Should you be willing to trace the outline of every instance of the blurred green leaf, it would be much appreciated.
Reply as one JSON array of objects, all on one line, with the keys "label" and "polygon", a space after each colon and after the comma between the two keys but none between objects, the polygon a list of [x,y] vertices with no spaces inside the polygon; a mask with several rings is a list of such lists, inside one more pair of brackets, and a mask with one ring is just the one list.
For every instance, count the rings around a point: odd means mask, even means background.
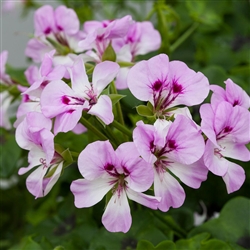
[{"label": "blurred green leaf", "polygon": [[200,247],[203,241],[204,243],[210,236],[210,234],[205,232],[200,234],[199,234],[189,239],[182,239],[177,241],[176,244],[176,248],[179,250],[200,250]]},{"label": "blurred green leaf", "polygon": [[212,237],[228,242],[237,243],[241,238],[245,236],[250,235],[250,226],[249,228],[250,215],[249,211],[250,205],[250,199],[243,197],[237,197],[232,199],[228,202],[226,204],[223,208],[220,214],[219,218],[210,220],[202,225],[195,228],[187,235],[190,237],[202,232],[206,232],[210,233]]},{"label": "blurred green leaf", "polygon": [[28,238],[25,242],[23,248],[22,246],[21,250],[43,250],[43,248],[36,242],[30,237],[28,237]]},{"label": "blurred green leaf", "polygon": [[[15,138],[16,137],[12,134],[7,135],[6,133],[2,132],[1,135],[1,145],[0,150],[1,148],[0,177],[2,178],[6,178],[10,177],[17,168],[18,164],[18,161],[21,155],[22,150],[21,149],[17,144]],[[1,130],[3,131],[2,127]]]},{"label": "blurred green leaf", "polygon": [[234,249],[230,247],[227,243],[220,240],[214,239],[212,239],[202,244],[200,250],[209,250],[213,249],[226,250],[234,250]]}]

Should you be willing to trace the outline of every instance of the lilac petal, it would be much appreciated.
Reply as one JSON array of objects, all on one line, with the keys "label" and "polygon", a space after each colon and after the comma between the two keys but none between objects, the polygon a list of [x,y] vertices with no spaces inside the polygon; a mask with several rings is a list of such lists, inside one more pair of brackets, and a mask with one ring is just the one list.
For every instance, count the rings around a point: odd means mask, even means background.
[{"label": "lilac petal", "polygon": [[41,165],[27,177],[26,181],[26,185],[28,190],[31,194],[35,196],[35,198],[43,197],[44,196],[43,191],[43,178],[45,175],[47,171],[47,168],[42,165]]},{"label": "lilac petal", "polygon": [[166,142],[166,138],[169,131],[170,125],[171,127],[172,122],[161,119],[157,119],[154,124],[155,129],[155,133],[154,144],[158,146],[159,147],[164,147]]},{"label": "lilac petal", "polygon": [[176,162],[171,164],[168,166],[168,170],[169,170],[176,176],[184,183],[188,186],[196,189],[200,187],[202,181],[205,181],[207,178],[208,170],[204,163],[202,159],[201,159],[196,162],[192,164],[188,165],[181,164]]},{"label": "lilac petal", "polygon": [[57,7],[55,11],[55,16],[56,28],[60,31],[62,31],[69,35],[73,35],[77,33],[79,31],[80,23],[78,18],[74,10],[66,7],[62,5],[58,7]]},{"label": "lilac petal", "polygon": [[48,81],[61,80],[64,76],[66,72],[66,70],[65,66],[61,65],[57,65],[59,66],[54,67],[54,69],[49,72],[46,78]]},{"label": "lilac petal", "polygon": [[112,186],[109,182],[111,181],[108,179],[99,178],[91,181],[84,179],[80,179],[73,181],[70,187],[71,192],[74,194],[75,200],[75,206],[79,208],[88,207],[90,207],[94,205],[103,199],[103,198],[108,192],[112,187]]},{"label": "lilac petal", "polygon": [[40,144],[42,147],[42,148],[46,155],[46,161],[49,165],[52,160],[54,155],[54,136],[49,130],[43,129],[40,133],[40,140],[41,140]]},{"label": "lilac petal", "polygon": [[43,114],[47,117],[52,118],[62,113],[72,110],[74,105],[68,105],[64,104],[62,100],[63,96],[71,96],[75,97],[76,95],[68,85],[64,82],[60,80],[56,80],[58,81],[53,81],[48,84],[44,89],[41,96],[41,107]]},{"label": "lilac petal", "polygon": [[114,118],[114,116],[112,110],[112,103],[110,98],[106,95],[101,95],[98,99],[97,103],[92,106],[91,108],[88,112],[89,114],[94,115],[101,119],[106,125],[108,125],[113,122]]},{"label": "lilac petal", "polygon": [[177,180],[167,172],[159,174],[155,171],[154,188],[155,195],[162,198],[158,207],[161,211],[165,212],[169,210],[170,207],[177,208],[181,206],[184,202],[185,198],[185,194],[184,190]]},{"label": "lilac petal", "polygon": [[54,50],[50,51],[51,52],[45,54],[40,68],[40,72],[41,76],[46,76],[52,71],[53,61],[52,59],[56,51],[57,50]]},{"label": "lilac petal", "polygon": [[34,38],[29,40],[27,46],[25,50],[25,55],[28,57],[32,58],[33,61],[37,63],[40,63],[42,60],[45,54],[46,53],[47,53],[53,49],[53,47],[49,45],[44,43],[36,38]]},{"label": "lilac petal", "polygon": [[35,30],[35,36],[47,35],[53,31],[55,31],[55,27],[54,12],[53,7],[49,5],[45,5],[41,7],[35,12],[34,20]]},{"label": "lilac petal", "polygon": [[31,85],[40,78],[38,67],[34,65],[32,65],[28,67],[24,73],[27,80],[30,85]]},{"label": "lilac petal", "polygon": [[72,89],[77,93],[85,93],[85,91],[91,88],[86,72],[83,60],[80,58],[74,62],[72,69],[68,68],[70,74],[72,85]]},{"label": "lilac petal", "polygon": [[152,58],[147,61],[142,61],[138,63],[130,69],[127,80],[128,86],[133,95],[138,99],[144,101],[153,100],[153,89],[154,83],[159,81],[163,83],[168,82],[169,74],[169,61],[168,56],[164,54],[160,54]]},{"label": "lilac petal", "polygon": [[63,113],[57,116],[56,117],[54,127],[54,133],[57,134],[60,132],[64,132],[65,133],[69,131],[73,130],[79,121],[82,115],[82,113],[83,107],[79,107],[74,110],[70,110]]},{"label": "lilac petal", "polygon": [[209,104],[202,104],[200,108],[200,113],[202,121],[201,122],[201,129],[206,136],[216,145],[219,147],[216,140],[216,134],[214,130],[214,113],[211,105]]},{"label": "lilac petal", "polygon": [[115,77],[117,75],[120,68],[118,64],[114,62],[109,61],[105,61],[96,65],[95,70],[94,68],[92,83],[96,94],[99,95],[103,90]]},{"label": "lilac petal", "polygon": [[204,101],[204,100],[207,96],[209,92],[209,84],[208,80],[201,72],[197,72],[197,73],[189,68],[188,68],[186,64],[180,61],[171,61],[169,64],[169,68],[171,73],[172,79],[172,81],[174,81],[183,88],[177,98],[173,101],[169,107],[174,106],[181,104],[184,104],[188,106],[191,106],[199,104]]},{"label": "lilac petal", "polygon": [[115,153],[113,148],[109,141],[97,141],[87,145],[85,149],[81,152],[78,158],[78,166],[79,170],[83,177],[89,180],[92,180],[100,177],[104,175],[107,175],[106,171],[104,167],[108,164],[115,166],[117,161]]},{"label": "lilac petal", "polygon": [[120,68],[119,73],[117,75],[115,82],[116,88],[119,90],[126,89],[128,88],[127,81],[127,77],[129,70],[129,68],[125,67],[124,68]]},{"label": "lilac petal", "polygon": [[89,33],[86,37],[85,39],[81,40],[78,44],[79,47],[85,50],[89,50],[95,47],[95,43],[94,43],[96,39],[97,35],[95,31],[94,33]]},{"label": "lilac petal", "polygon": [[41,159],[45,159],[47,157],[41,148],[42,147],[35,146],[30,151],[28,155],[28,159],[29,165],[28,167],[24,167],[19,169],[18,174],[20,175],[24,174],[36,166],[41,165]]},{"label": "lilac petal", "polygon": [[86,132],[87,130],[88,129],[81,124],[82,123],[77,123],[77,124],[73,129],[72,131],[76,134],[81,134]]},{"label": "lilac petal", "polygon": [[161,198],[159,197],[150,196],[139,192],[135,192],[135,191],[129,188],[126,191],[127,195],[129,199],[134,201],[145,206],[155,210],[156,209],[158,208],[159,203],[161,200]]},{"label": "lilac petal", "polygon": [[247,147],[243,144],[236,144],[226,140],[225,141],[221,140],[220,139],[220,144],[223,149],[224,150],[220,153],[224,154],[222,155],[229,158],[236,159],[242,161],[246,161],[246,162],[250,160],[250,153]]},{"label": "lilac petal", "polygon": [[98,21],[86,21],[85,23],[84,21],[83,28],[84,32],[88,33],[86,34],[90,33],[94,33],[92,32],[98,29],[103,28],[103,26],[102,22]]},{"label": "lilac petal", "polygon": [[146,162],[141,158],[140,157],[139,153],[133,142],[128,142],[120,145],[115,152],[116,152],[117,157],[119,160],[119,164],[116,165],[121,166],[122,169],[117,168],[118,172],[122,174],[128,175],[125,179],[129,188],[137,192],[143,192],[147,190],[152,184],[154,179],[153,166],[150,164]]},{"label": "lilac petal", "polygon": [[[215,130],[217,135],[217,139],[223,137],[227,138],[227,140],[232,140],[232,142],[241,144],[246,144],[250,141],[249,124],[250,118],[250,114],[248,110],[238,105],[234,107],[229,103],[227,102],[221,102],[217,107],[215,114],[214,123]],[[229,131],[224,137],[223,135],[225,130],[229,130]]]},{"label": "lilac petal", "polygon": [[245,178],[245,173],[244,169],[240,166],[232,162],[228,162],[228,169],[227,173],[223,176],[222,177],[226,185],[227,191],[229,193],[235,192],[235,191],[239,190],[243,183],[244,183],[246,176]]},{"label": "lilac petal", "polygon": [[129,204],[124,190],[119,191],[121,192],[116,191],[113,195],[108,203],[108,204],[102,217],[102,222],[106,229],[111,232],[121,232],[126,233],[130,229],[132,221]]},{"label": "lilac petal", "polygon": [[[50,191],[55,184],[59,178],[61,174],[63,166],[63,162],[62,162],[58,165],[59,166],[55,165],[51,167],[50,168],[51,171],[55,166],[56,168],[56,169],[52,176],[49,178],[48,178],[49,180],[45,187],[43,187],[44,191],[44,196],[46,196]],[[42,181],[46,182],[46,180],[44,180]]]},{"label": "lilac petal", "polygon": [[221,176],[225,175],[225,174],[228,170],[228,162],[222,155],[220,151],[220,149],[216,148],[216,146],[209,140],[207,140],[205,150],[203,157],[204,162],[206,166],[210,171],[216,175]]},{"label": "lilac petal", "polygon": [[141,121],[140,121],[136,123],[137,127],[133,130],[133,140],[135,144],[137,149],[140,153],[144,160],[149,163],[153,163],[157,160],[156,156],[151,152],[153,152],[154,142],[154,136],[155,130],[154,126],[145,124]]},{"label": "lilac petal", "polygon": [[46,117],[41,113],[37,112],[30,112],[26,115],[27,125],[29,126],[29,130],[32,132],[36,132],[43,129],[50,130],[51,130],[52,126],[52,120]]},{"label": "lilac petal", "polygon": [[212,96],[211,97],[211,105],[212,105],[214,109],[220,102],[228,100],[226,98],[226,94],[225,90],[221,87],[217,85],[210,85],[210,90],[214,91],[213,92]]},{"label": "lilac petal", "polygon": [[250,98],[247,94],[241,87],[234,83],[231,79],[227,79],[225,82],[226,86],[226,93],[227,101],[229,101],[233,106],[238,105],[239,105],[247,109],[249,109],[250,105]]},{"label": "lilac petal", "polygon": [[[154,28],[151,22],[147,21],[143,21],[145,22],[138,22],[135,24],[139,25],[141,32],[140,40],[139,40],[136,51],[136,55],[143,55],[148,53],[159,49],[161,44],[161,37],[159,31],[155,29]],[[154,39],[151,38],[154,37]]]},{"label": "lilac petal", "polygon": [[168,134],[166,140],[169,148],[169,152],[165,154],[171,160],[176,161],[180,163],[189,165],[201,158],[204,152],[205,145],[204,140],[202,136],[199,131],[195,128],[191,120],[183,115],[179,115],[172,124],[169,129]]},{"label": "lilac petal", "polygon": [[114,38],[123,38],[127,33],[130,26],[132,22],[132,17],[129,15],[127,15],[120,19],[117,19],[113,21],[108,25],[106,30],[105,33],[106,34],[105,38],[113,39]]}]

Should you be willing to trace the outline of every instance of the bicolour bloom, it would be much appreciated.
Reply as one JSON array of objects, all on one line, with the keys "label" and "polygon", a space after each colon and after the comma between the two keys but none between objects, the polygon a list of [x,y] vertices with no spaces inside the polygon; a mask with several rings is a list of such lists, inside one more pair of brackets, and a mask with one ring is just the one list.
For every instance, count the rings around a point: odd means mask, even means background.
[{"label": "bicolour bloom", "polygon": [[165,120],[157,120],[154,125],[148,125],[140,121],[136,124],[137,126],[133,132],[133,139],[138,151],[144,160],[154,165],[154,192],[157,197],[161,197],[161,201],[158,207],[161,211],[167,211],[171,207],[177,208],[181,206],[185,199],[185,194],[184,190],[177,179],[173,176],[176,176],[184,183],[190,187],[195,188],[199,188],[202,181],[206,180],[208,171],[204,165],[201,158],[204,152],[204,148],[205,146],[203,137],[192,121],[188,118],[182,115],[176,117],[173,123]]},{"label": "bicolour bloom", "polygon": [[245,145],[250,142],[250,114],[248,110],[238,105],[233,107],[229,102],[222,101],[214,109],[211,104],[203,104],[200,109],[201,119],[202,117],[201,125],[201,129],[207,138],[205,150],[203,158],[205,164],[210,171],[215,174],[223,177],[228,193],[236,191],[241,187],[245,179],[245,174],[243,168],[236,164],[231,162],[224,157],[226,157],[243,161],[250,161],[250,153]]},{"label": "bicolour bloom", "polygon": [[153,105],[155,112],[159,115],[164,115],[167,113],[167,109],[179,105],[193,106],[199,104],[207,97],[209,90],[209,83],[207,78],[200,72],[196,72],[191,69],[184,63],[180,61],[173,61],[169,62],[168,56],[164,54],[160,54],[146,61],[141,61],[131,68],[129,72],[127,81],[129,89],[136,98],[143,101],[148,101]]},{"label": "bicolour bloom", "polygon": [[[76,52],[80,52],[81,50],[78,46],[79,41],[84,38],[83,32],[79,30],[80,23],[76,14],[74,10],[63,6],[59,6],[54,10],[52,6],[48,5],[44,5],[38,9],[35,13],[34,18],[35,34],[35,38],[30,39],[28,43],[25,51],[25,55],[31,58],[36,62],[41,62],[45,53],[50,52],[53,48],[53,44],[49,43],[46,38],[52,39],[55,43],[59,43],[60,45],[64,47],[64,52],[69,52],[72,50]],[[61,51],[57,51],[58,53]]]},{"label": "bicolour bloom", "polygon": [[49,192],[56,182],[60,176],[62,170],[63,164],[63,160],[61,156],[55,152],[54,147],[54,136],[51,132],[52,122],[51,120],[43,116],[43,114],[36,112],[29,112],[26,116],[22,122],[18,126],[16,130],[16,140],[19,146],[24,149],[29,150],[28,159],[29,165],[28,167],[20,168],[18,174],[22,175],[34,168],[37,167],[26,179],[26,185],[29,192],[37,198],[45,196]]},{"label": "bicolour bloom", "polygon": [[95,53],[90,51],[89,55],[93,57],[95,61],[100,62],[103,54],[106,49],[112,40],[116,38],[122,38],[126,35],[131,24],[132,20],[131,16],[127,15],[120,19],[113,20],[97,21],[88,21],[84,23],[83,29],[86,34],[86,38],[79,42],[80,47],[85,50],[90,50],[94,49]]},{"label": "bicolour bloom", "polygon": [[[123,38],[117,38],[112,40],[112,45],[117,55],[117,61],[130,62],[134,62],[137,55],[143,55],[156,50],[160,48],[161,42],[161,37],[159,32],[153,27],[152,23],[148,21],[142,22],[135,22],[130,25],[128,32]],[[127,76],[129,71],[128,67],[121,68],[116,80],[116,85],[117,89],[124,89],[128,88],[127,83]]]},{"label": "bicolour bloom", "polygon": [[227,79],[224,83],[226,84],[226,90],[221,87],[217,85],[210,85],[210,89],[214,92],[213,93],[211,97],[211,103],[213,107],[216,107],[220,102],[225,101],[230,103],[234,106],[238,105],[243,107],[247,109],[249,109],[250,105],[250,98],[244,90],[238,85],[234,83],[231,79]]},{"label": "bicolour bloom", "polygon": [[109,141],[97,141],[90,144],[80,153],[78,160],[78,168],[84,178],[73,181],[70,188],[75,198],[75,206],[79,208],[90,207],[101,201],[108,192],[111,192],[112,196],[107,205],[102,218],[102,222],[106,229],[112,232],[122,232],[126,233],[130,228],[132,221],[128,200],[128,198],[152,209],[157,209],[160,198],[154,197],[141,193],[145,191],[152,185],[153,179],[153,171],[152,166],[143,160],[140,156],[133,142],[122,143],[114,152],[114,150]]},{"label": "bicolour bloom", "polygon": [[46,86],[42,93],[41,100],[42,111],[45,116],[51,118],[56,117],[54,128],[55,135],[59,132],[67,132],[75,127],[82,115],[83,110],[87,111],[89,114],[94,115],[101,119],[107,125],[113,122],[114,116],[112,112],[112,103],[110,97],[106,95],[101,95],[101,93],[108,84],[114,79],[117,74],[119,69],[119,65],[113,62],[106,61],[99,64],[94,68],[92,79],[92,83],[89,82],[82,59],[80,57],[73,65],[72,69],[69,69],[71,78],[72,88],[71,88],[64,82],[60,80],[52,82]]},{"label": "bicolour bloom", "polygon": [[12,99],[13,101],[13,96],[10,95],[8,91],[2,91],[4,92],[0,92],[0,127],[2,127],[8,130],[12,128],[9,115],[9,110],[11,105]]}]

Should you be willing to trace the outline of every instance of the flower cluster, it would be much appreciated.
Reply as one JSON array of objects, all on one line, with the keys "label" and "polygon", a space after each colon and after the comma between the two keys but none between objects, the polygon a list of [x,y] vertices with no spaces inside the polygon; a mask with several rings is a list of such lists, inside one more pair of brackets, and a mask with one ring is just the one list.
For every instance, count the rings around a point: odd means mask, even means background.
[{"label": "flower cluster", "polygon": [[[149,21],[136,22],[129,15],[117,20],[87,21],[80,30],[80,23],[74,10],[61,6],[54,9],[47,4],[36,11],[34,20],[35,28],[34,37],[28,43],[25,54],[41,66],[31,65],[25,72],[27,85],[15,81],[6,73],[5,66],[7,59],[7,51],[1,52],[0,80],[5,89],[1,93],[1,126],[9,130],[11,126],[7,116],[9,106],[14,98],[9,90],[13,87],[23,96],[16,113],[16,140],[19,146],[28,151],[29,166],[20,169],[18,173],[22,175],[31,170],[26,182],[27,188],[36,198],[46,196],[58,180],[65,168],[76,162],[83,178],[73,181],[70,188],[75,198],[75,206],[79,208],[90,207],[101,201],[106,195],[107,201],[101,223],[111,232],[128,232],[132,222],[128,198],[151,209],[158,209],[165,212],[172,208],[178,208],[183,204],[186,196],[181,183],[196,189],[207,179],[208,171],[223,177],[228,193],[236,191],[241,187],[245,179],[244,169],[226,158],[249,161],[250,157],[246,144],[250,142],[249,123],[250,115],[248,110],[250,106],[249,96],[230,79],[226,80],[226,89],[210,84],[207,78],[202,72],[196,72],[180,61],[169,61],[167,54],[159,54],[147,60],[137,61],[137,57],[159,49],[161,42],[160,34]],[[88,144],[81,152],[72,152],[70,148],[55,144],[55,138],[60,133],[67,133],[71,131],[81,135],[87,131],[94,133],[97,139]],[[128,128],[124,122],[120,99],[125,97],[116,90],[128,89],[141,104],[136,109],[140,120]],[[200,126],[193,120],[189,107],[202,104],[200,108],[201,122]],[[212,89],[211,103],[201,104],[207,97]]]}]

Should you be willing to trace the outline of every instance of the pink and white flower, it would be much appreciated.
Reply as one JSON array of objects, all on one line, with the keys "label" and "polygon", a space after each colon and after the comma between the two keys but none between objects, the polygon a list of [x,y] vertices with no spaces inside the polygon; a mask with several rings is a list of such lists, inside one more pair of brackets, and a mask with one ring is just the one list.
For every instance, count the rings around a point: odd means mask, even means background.
[{"label": "pink and white flower", "polygon": [[248,110],[238,105],[233,107],[229,102],[222,101],[215,108],[210,104],[203,104],[200,109],[201,119],[202,117],[201,128],[205,135],[208,137],[203,158],[205,164],[210,171],[218,176],[222,176],[227,188],[228,193],[236,191],[241,187],[245,179],[245,174],[243,169],[238,165],[227,160],[226,157],[243,161],[250,161],[250,153],[245,144],[250,143],[250,132],[249,128],[250,120],[250,114]]},{"label": "pink and white flower", "polygon": [[[79,20],[74,10],[63,6],[59,6],[54,10],[52,6],[48,5],[44,5],[38,9],[35,13],[34,18],[35,34],[35,38],[30,39],[28,43],[25,51],[25,55],[31,58],[36,62],[41,62],[45,53],[47,53],[53,49],[55,49],[53,44],[49,43],[47,39],[48,38],[61,45],[64,51],[63,53],[69,53],[70,51],[81,52],[82,50],[78,45],[79,41],[84,38],[83,32],[79,30],[80,24]],[[57,51],[60,55],[61,51]]]},{"label": "pink and white flower", "polygon": [[130,69],[127,82],[130,90],[135,97],[143,101],[148,101],[154,106],[154,111],[159,115],[165,115],[167,109],[179,105],[184,105],[191,106],[199,104],[207,97],[209,90],[209,83],[207,78],[200,72],[196,72],[192,70],[184,63],[180,61],[173,61],[169,62],[168,56],[164,54],[160,54],[146,61],[142,61],[138,63]]},{"label": "pink and white flower", "polygon": [[225,101],[230,103],[234,106],[238,105],[243,107],[247,109],[249,109],[250,105],[250,98],[246,92],[239,86],[232,81],[231,79],[227,79],[224,83],[226,84],[226,88],[225,90],[221,87],[217,85],[210,85],[210,89],[214,92],[213,93],[211,97],[211,103],[213,107],[216,107],[220,102]]},{"label": "pink and white flower", "polygon": [[146,163],[140,156],[135,146],[132,142],[123,143],[114,151],[109,141],[97,141],[90,144],[79,154],[78,163],[79,170],[84,178],[73,181],[70,188],[75,198],[75,206],[79,208],[88,207],[92,206],[101,201],[108,192],[111,192],[112,196],[107,205],[102,218],[102,222],[106,229],[112,232],[122,232],[126,233],[130,228],[132,221],[129,205],[127,198],[128,198],[152,209],[157,209],[160,199],[159,198],[143,194],[152,184],[153,180],[153,170],[151,164]]},{"label": "pink and white flower", "polygon": [[157,120],[154,125],[149,125],[145,124],[141,121],[138,122],[136,127],[133,132],[133,139],[138,151],[144,160],[154,165],[154,189],[155,195],[162,198],[158,208],[162,211],[168,211],[170,207],[176,208],[181,206],[185,199],[185,194],[184,190],[177,179],[173,176],[176,176],[184,183],[190,187],[195,188],[199,188],[202,181],[206,180],[208,171],[204,165],[201,158],[204,152],[204,140],[199,131],[191,120],[183,115],[178,115],[173,123],[165,120]]},{"label": "pink and white flower", "polygon": [[[19,146],[24,149],[29,150],[28,159],[29,165],[28,167],[20,168],[18,173],[21,175],[38,166],[26,179],[26,184],[27,188],[31,194],[33,194],[36,198],[45,196],[49,192],[56,182],[60,176],[62,170],[63,164],[63,160],[61,156],[55,152],[54,147],[54,136],[51,132],[52,122],[51,120],[43,116],[43,114],[36,112],[29,112],[26,116],[22,122],[18,126],[16,130],[16,140]],[[45,175],[49,174],[49,176]]]},{"label": "pink and white flower", "polygon": [[112,102],[108,95],[101,95],[101,93],[108,84],[114,79],[117,74],[119,69],[119,65],[113,62],[106,61],[99,64],[94,68],[92,79],[92,83],[89,82],[82,59],[80,57],[73,65],[72,69],[69,69],[72,85],[72,89],[64,82],[60,80],[57,81],[53,81],[44,88],[41,98],[42,113],[47,117],[52,118],[56,117],[54,128],[55,135],[59,132],[67,132],[73,129],[81,118],[83,109],[89,113],[89,114],[94,115],[101,119],[107,125],[113,122],[114,116],[112,112]]},{"label": "pink and white flower", "polygon": [[112,40],[116,38],[123,38],[127,33],[131,23],[132,23],[132,19],[131,16],[127,15],[121,19],[100,21],[88,21],[84,23],[84,25],[83,29],[86,34],[86,38],[79,42],[79,46],[84,50],[91,50],[93,49],[97,52],[93,53],[88,54],[93,57],[95,61],[100,62],[102,61],[102,56],[104,52]]}]

